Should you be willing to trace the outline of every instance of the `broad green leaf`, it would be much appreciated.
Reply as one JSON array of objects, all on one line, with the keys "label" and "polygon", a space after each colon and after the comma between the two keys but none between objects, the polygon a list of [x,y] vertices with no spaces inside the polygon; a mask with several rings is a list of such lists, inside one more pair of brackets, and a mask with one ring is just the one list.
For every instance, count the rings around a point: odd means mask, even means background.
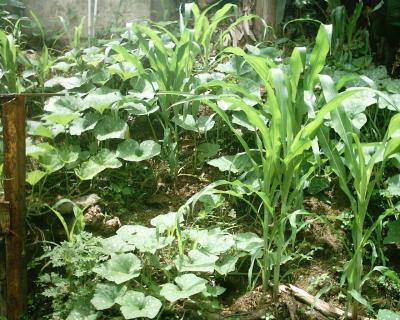
[{"label": "broad green leaf", "polygon": [[52,173],[59,170],[64,167],[65,163],[62,160],[57,149],[50,147],[52,148],[48,148],[47,152],[43,153],[40,154],[38,159],[39,159],[40,164],[46,169],[47,173]]},{"label": "broad green leaf", "polygon": [[206,251],[208,253],[216,255],[220,255],[222,253],[226,252],[232,248],[235,244],[234,237],[230,234],[218,228],[213,228],[215,229],[207,230],[207,236],[202,238],[198,240],[198,245],[201,249]]},{"label": "broad green leaf", "polygon": [[216,167],[221,171],[229,171],[233,173],[237,173],[244,172],[250,169],[252,166],[250,159],[246,153],[241,153],[234,156],[223,156],[219,158],[208,161],[207,163],[212,166]]},{"label": "broad green leaf", "polygon": [[192,243],[196,243],[200,241],[206,241],[206,239],[208,236],[208,231],[207,229],[189,228],[184,228],[186,229],[182,230],[182,235],[183,239],[191,241]]},{"label": "broad green leaf", "polygon": [[194,76],[197,81],[195,82],[198,83],[199,85],[201,84],[205,84],[208,82],[215,80],[223,80],[225,77],[226,76],[222,73],[215,72],[211,73],[203,73],[197,74]]},{"label": "broad green leaf", "polygon": [[215,122],[213,119],[214,115],[206,116],[201,116],[197,118],[194,118],[193,115],[187,114],[189,115],[179,115],[178,118],[174,118],[174,122],[181,127],[187,130],[193,131],[201,133],[205,133],[213,128],[215,124]]},{"label": "broad green leaf", "polygon": [[207,281],[193,274],[185,274],[174,279],[176,284],[168,283],[161,286],[162,288],[159,294],[172,303],[181,299],[186,299],[203,291],[206,290],[206,285]]},{"label": "broad green leaf", "polygon": [[183,215],[177,212],[169,212],[169,213],[156,216],[155,218],[151,219],[150,224],[155,227],[157,228],[160,233],[164,233],[166,231],[172,232],[176,229],[178,224],[181,224],[184,220],[184,219]]},{"label": "broad green leaf", "polygon": [[125,293],[127,289],[125,286],[120,286],[110,283],[103,284],[99,282],[96,286],[95,292],[93,297],[91,300],[92,305],[98,310],[105,310],[110,308],[116,303],[116,299]]},{"label": "broad green leaf", "polygon": [[386,309],[380,309],[377,316],[377,320],[400,320],[400,314],[394,312]]},{"label": "broad green leaf", "polygon": [[[198,201],[203,205],[205,214],[209,214],[214,210],[221,206],[225,203],[225,200],[222,195],[218,194],[204,194],[200,196]],[[211,233],[215,233],[215,231],[219,234],[223,234],[220,230],[219,228],[208,231],[209,235],[209,237]],[[203,211],[203,210],[199,213],[200,215]]]},{"label": "broad green leaf", "polygon": [[275,59],[281,56],[282,55],[282,51],[274,47],[266,47],[262,48],[250,45],[251,44],[246,44],[245,49],[246,47],[247,51],[253,55],[258,56],[266,56],[272,59]]},{"label": "broad green leaf", "polygon": [[393,94],[389,96],[389,99],[384,99],[383,97],[379,97],[378,102],[378,107],[381,109],[387,109],[393,111],[400,111],[400,93],[398,94]]},{"label": "broad green leaf", "polygon": [[142,100],[149,100],[154,98],[155,96],[155,89],[156,85],[151,83],[151,82],[146,80],[141,77],[137,78],[135,78],[130,80],[130,85],[131,83],[132,89],[127,93],[129,94],[127,98],[132,97]]},{"label": "broad green leaf", "polygon": [[129,243],[134,245],[139,251],[144,252],[149,252],[153,254],[158,250],[164,248],[169,245],[174,241],[174,237],[170,236],[166,237],[161,237],[156,234],[155,230],[154,228],[154,232],[149,234],[144,234],[142,233],[134,235],[129,241]]},{"label": "broad green leaf", "polygon": [[[353,132],[353,129],[350,120],[346,114],[343,107],[343,100],[340,105],[333,109],[330,113],[332,121],[332,127],[338,134],[342,140],[346,148],[351,149],[353,144],[351,133]],[[331,102],[334,98],[338,96],[333,80],[328,76],[324,75],[320,75],[320,79],[326,101]],[[348,165],[356,170],[357,164],[355,157],[355,153],[353,150],[349,150],[349,155],[348,157],[350,161]]]},{"label": "broad green leaf", "polygon": [[226,256],[217,261],[216,266],[215,264],[215,269],[219,274],[224,276],[231,272],[234,272],[236,269],[236,264],[239,258],[238,256],[228,256],[230,255]]},{"label": "broad green leaf", "polygon": [[131,236],[138,233],[144,233],[151,232],[156,229],[150,228],[148,228],[144,226],[138,225],[123,225],[123,226],[119,228],[116,232],[117,235],[122,237],[125,241],[131,239]]},{"label": "broad green leaf", "polygon": [[91,78],[92,83],[97,85],[104,86],[111,78],[111,76],[107,69],[101,69],[101,70],[95,73]]},{"label": "broad green leaf", "polygon": [[148,115],[155,112],[159,110],[159,106],[155,104],[153,105],[143,101],[141,102],[137,101],[137,99],[133,99],[129,100],[130,99],[125,99],[121,105],[120,108],[124,109],[131,114],[138,116],[143,115]]},{"label": "broad green leaf", "polygon": [[44,153],[53,148],[50,144],[46,143],[34,143],[32,139],[31,138],[27,138],[26,141],[26,155],[27,155],[33,158],[38,159],[40,155]]},{"label": "broad green leaf", "polygon": [[218,152],[220,148],[220,144],[204,143],[197,146],[197,153],[198,151],[200,161],[204,161],[216,155]]},{"label": "broad green leaf", "polygon": [[117,75],[124,81],[128,80],[138,75],[138,73],[137,69],[135,65],[131,63],[126,61],[123,61],[112,65],[107,68],[111,75],[117,74],[115,75]]},{"label": "broad green leaf", "polygon": [[388,78],[388,74],[387,70],[385,66],[378,66],[372,65],[371,67],[364,69],[360,70],[360,74],[361,73],[374,80],[374,81],[379,80],[386,79]]},{"label": "broad green leaf", "polygon": [[149,252],[153,254],[158,250],[170,245],[175,238],[171,236],[165,237],[159,235],[156,228],[148,228],[143,226],[137,225],[125,225],[118,230],[116,234],[121,237],[128,243],[135,246],[139,251],[144,252]]},{"label": "broad green leaf", "polygon": [[207,284],[207,290],[202,292],[202,294],[206,297],[217,297],[224,293],[226,290],[225,288],[218,286],[212,286]]},{"label": "broad green leaf", "polygon": [[93,47],[89,47],[91,48],[86,48],[84,51],[85,54],[82,56],[82,60],[89,65],[95,68],[101,63],[103,62],[106,57],[106,55],[99,49],[101,48]]},{"label": "broad green leaf", "polygon": [[58,86],[61,86],[67,90],[69,90],[80,87],[83,85],[85,81],[81,78],[73,76],[74,77],[66,77],[56,76],[45,82],[45,87],[50,88]]},{"label": "broad green leaf", "polygon": [[151,158],[160,154],[161,150],[161,146],[157,143],[151,140],[145,141],[139,144],[137,141],[130,139],[119,144],[117,150],[117,157],[122,159],[126,161],[134,162],[138,162],[150,159]]},{"label": "broad green leaf", "polygon": [[71,311],[66,319],[67,320],[94,320],[98,319],[99,314],[96,311],[91,304],[89,300],[85,298],[77,299],[77,301],[75,302]]},{"label": "broad green leaf", "polygon": [[83,117],[76,119],[72,121],[69,127],[69,131],[71,135],[77,135],[79,136],[84,132],[94,129],[101,117],[101,115],[95,112],[88,112],[90,113],[86,113]]},{"label": "broad green leaf", "polygon": [[388,192],[390,196],[397,197],[399,197],[400,195],[400,174],[396,174],[398,175],[393,176],[388,179],[388,185],[387,192]]},{"label": "broad green leaf", "polygon": [[114,152],[107,149],[101,149],[96,155],[91,157],[87,162],[82,163],[80,167],[75,170],[76,175],[83,180],[89,180],[94,178],[98,174],[106,169],[111,168],[115,169],[121,167],[122,163],[118,160]]},{"label": "broad green leaf", "polygon": [[121,95],[119,91],[116,91],[108,89],[98,89],[88,94],[83,100],[83,104],[90,108],[94,109],[98,112],[102,114],[106,109],[110,108],[112,104],[113,104],[121,99]]},{"label": "broad green leaf", "polygon": [[397,221],[392,221],[388,223],[388,233],[383,242],[385,244],[392,244],[390,243],[400,244],[400,220],[395,220]]},{"label": "broad green leaf", "polygon": [[386,81],[384,81],[384,86],[385,86],[387,91],[391,93],[397,94],[400,93],[400,79],[386,79]]},{"label": "broad green leaf", "polygon": [[65,132],[65,126],[51,122],[52,123],[47,123],[36,121],[31,121],[27,120],[28,126],[28,134],[30,135],[46,137],[52,139],[53,139],[58,135]]},{"label": "broad green leaf", "polygon": [[147,318],[152,319],[156,317],[160,310],[162,306],[162,304],[160,300],[152,296],[146,296],[141,292],[129,290],[122,296],[116,299],[116,301],[121,307],[121,311],[125,319]]},{"label": "broad green leaf", "polygon": [[102,250],[105,254],[110,255],[117,253],[124,253],[134,251],[135,247],[132,245],[127,243],[123,238],[118,235],[115,235],[108,238],[105,238],[101,240]]},{"label": "broad green leaf", "polygon": [[84,105],[82,101],[80,98],[72,96],[66,96],[64,97],[52,97],[45,102],[44,110],[51,113],[58,114],[74,114],[87,109],[88,107]]},{"label": "broad green leaf", "polygon": [[29,135],[45,137],[48,138],[53,139],[54,137],[52,130],[41,122],[27,120],[27,132]]},{"label": "broad green leaf", "polygon": [[367,118],[364,113],[366,108],[377,103],[377,100],[374,92],[367,91],[363,91],[355,94],[348,98],[343,101],[342,105],[346,113],[350,119],[352,124],[355,129],[361,129],[367,122]]},{"label": "broad green leaf", "polygon": [[260,237],[253,233],[249,232],[245,233],[240,233],[236,235],[235,234],[235,238],[237,249],[243,251],[248,252],[252,254],[256,252],[259,249],[263,247],[263,241]]},{"label": "broad green leaf", "polygon": [[67,73],[72,67],[76,66],[76,63],[68,63],[64,61],[60,61],[52,66],[51,69],[56,70],[58,70]]},{"label": "broad green leaf", "polygon": [[121,119],[111,116],[104,116],[96,125],[94,131],[95,136],[97,140],[102,141],[110,139],[124,139],[129,133],[129,129],[127,123]]},{"label": "broad green leaf", "polygon": [[105,55],[101,53],[99,54],[89,54],[82,56],[82,58],[87,64],[96,68],[100,63],[102,63],[105,58]]},{"label": "broad green leaf", "polygon": [[137,256],[132,253],[125,253],[123,254],[116,254],[110,257],[111,259],[94,268],[93,271],[101,276],[106,279],[117,284],[121,284],[139,276],[142,266],[141,262]]},{"label": "broad green leaf", "polygon": [[33,170],[35,171],[28,172],[27,175],[26,181],[32,186],[36,185],[41,179],[47,175],[47,173],[40,170]]},{"label": "broad green leaf", "polygon": [[215,268],[215,264],[218,259],[218,256],[209,253],[203,250],[190,250],[187,256],[181,255],[177,256],[175,260],[174,260],[176,267],[179,272],[201,272],[212,273]]},{"label": "broad green leaf", "polygon": [[226,74],[230,74],[239,75],[237,76],[243,75],[247,73],[251,70],[251,67],[247,64],[243,63],[243,59],[241,57],[237,56],[232,56],[231,59],[224,63],[222,63],[218,64],[215,70]]},{"label": "broad green leaf", "polygon": [[79,118],[81,114],[77,113],[73,113],[75,114],[54,114],[48,115],[44,117],[45,119],[50,121],[64,125],[66,125],[68,124],[75,119]]}]

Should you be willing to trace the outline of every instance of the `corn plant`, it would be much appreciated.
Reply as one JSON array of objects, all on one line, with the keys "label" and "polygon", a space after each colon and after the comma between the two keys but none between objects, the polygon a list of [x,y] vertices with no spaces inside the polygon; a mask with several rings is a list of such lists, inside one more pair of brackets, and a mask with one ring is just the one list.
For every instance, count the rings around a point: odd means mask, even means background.
[{"label": "corn plant", "polygon": [[340,5],[335,7],[331,12],[331,18],[333,25],[333,40],[335,52],[335,56],[339,62],[343,62],[344,63],[352,60],[352,52],[356,49],[361,49],[363,53],[368,54],[368,49],[369,43],[368,32],[365,30],[357,30],[356,26],[361,16],[363,8],[363,1],[357,3],[354,12],[351,16],[348,16],[345,6]]},{"label": "corn plant", "polygon": [[[352,257],[345,267],[344,276],[348,284],[348,300],[351,301],[354,297],[353,308],[353,318],[358,320],[358,302],[363,300],[361,296],[362,285],[368,279],[370,271],[364,277],[363,257],[366,245],[375,246],[369,239],[373,233],[390,211],[383,213],[370,227],[366,227],[365,222],[368,215],[368,207],[372,194],[382,178],[384,168],[387,161],[390,157],[400,150],[400,137],[399,133],[400,123],[400,112],[391,118],[385,137],[382,142],[365,144],[361,142],[342,106],[340,106],[331,112],[332,126],[343,144],[343,148],[338,150],[336,142],[329,137],[329,131],[328,127],[322,127],[318,134],[318,138],[324,152],[330,163],[332,169],[338,177],[340,186],[348,198],[354,215],[352,223],[352,236],[353,244]],[[332,79],[328,76],[320,76],[321,82],[326,102],[337,96],[337,90]],[[372,259],[372,267],[374,264],[375,258]],[[350,186],[352,181],[354,192]]]},{"label": "corn plant", "polygon": [[[230,12],[234,11],[235,6],[229,3],[219,10],[209,19],[207,15],[210,8],[201,13],[196,4],[191,3],[184,6],[180,15],[180,31],[177,37],[159,24],[152,24],[153,29],[146,25],[133,24],[130,31],[135,35],[140,50],[144,57],[140,57],[137,53],[130,52],[127,46],[115,45],[111,48],[120,55],[121,60],[131,64],[136,71],[136,75],[153,85],[153,89],[160,92],[157,98],[159,109],[158,116],[164,132],[164,155],[168,160],[171,172],[176,174],[177,164],[178,144],[180,127],[187,129],[187,123],[196,124],[189,130],[203,133],[209,130],[212,126],[201,126],[202,122],[205,118],[200,119],[197,114],[199,106],[195,104],[190,107],[171,107],[183,98],[179,95],[167,93],[169,92],[190,93],[195,85],[195,73],[206,71],[210,57],[215,47],[222,44],[224,38],[228,30],[244,20],[253,18],[256,16],[247,16],[239,18],[215,39],[214,35],[217,28],[221,22],[233,16]],[[193,28],[188,28],[193,15]],[[195,63],[198,59],[203,63],[200,67]],[[210,117],[208,124],[213,123]]]},{"label": "corn plant", "polygon": [[[355,89],[345,91],[326,103],[315,97],[314,90],[318,80],[318,76],[324,66],[326,56],[329,50],[331,27],[322,25],[318,33],[316,45],[307,64],[305,48],[295,48],[290,59],[290,66],[277,66],[269,59],[246,54],[242,49],[230,48],[225,51],[240,56],[251,65],[261,79],[266,89],[267,99],[264,101],[249,93],[244,88],[222,81],[213,81],[203,86],[209,90],[215,87],[220,87],[237,92],[232,94],[197,96],[191,100],[203,100],[221,117],[241,144],[251,164],[252,170],[258,178],[258,189],[250,185],[240,186],[242,193],[255,193],[261,200],[263,205],[258,217],[263,230],[264,254],[261,263],[263,286],[266,290],[272,275],[274,296],[277,297],[282,265],[286,248],[294,239],[293,235],[288,241],[285,237],[286,225],[293,220],[295,212],[301,208],[301,196],[305,181],[314,169],[304,170],[305,161],[308,156],[307,152],[326,114],[338,107],[342,101],[359,91]],[[254,127],[256,148],[252,149],[250,143],[244,139],[235,127],[229,115],[229,110],[241,110],[246,114],[248,122]],[[231,106],[224,111],[211,101],[215,100],[223,100]],[[244,102],[243,98],[257,102],[258,108],[250,106]],[[230,186],[230,183],[218,182],[214,187]]]},{"label": "corn plant", "polygon": [[[150,65],[150,69],[146,70],[144,63],[131,53],[124,47],[120,45],[113,46],[113,49],[123,57],[127,61],[133,64],[136,68],[139,75],[150,83],[154,79],[159,90],[163,92],[172,91],[185,92],[189,92],[192,80],[193,64],[198,49],[192,39],[189,32],[182,34],[179,40],[170,33],[174,49],[165,44],[157,32],[146,26],[142,25],[133,25],[132,28],[138,38],[140,48],[144,53]],[[170,107],[180,98],[176,96],[162,94],[158,98],[160,122],[166,134],[164,140],[164,147],[170,160],[170,167],[173,172],[176,168],[176,164],[178,133],[178,126],[171,120],[178,117],[180,113],[177,108],[173,109]]]},{"label": "corn plant", "polygon": [[2,80],[0,83],[1,87],[0,91],[2,92],[17,93],[21,92],[21,85],[18,76],[18,69],[17,60],[18,52],[17,45],[14,38],[13,34],[7,34],[0,29],[0,80]]},{"label": "corn plant", "polygon": [[[180,32],[183,33],[189,30],[193,35],[193,40],[200,46],[201,50],[200,58],[202,62],[203,66],[206,70],[210,68],[210,57],[214,50],[218,49],[222,49],[224,40],[229,31],[242,22],[246,20],[257,19],[261,19],[255,15],[246,15],[241,17],[237,17],[237,6],[233,4],[226,4],[220,9],[209,19],[207,14],[220,2],[218,2],[201,12],[196,4],[197,3],[187,3],[182,7],[183,14],[180,15]],[[232,17],[235,17],[234,22],[229,25],[220,32],[216,38],[215,35],[220,24]],[[189,29],[188,26],[193,14],[193,29]]]}]

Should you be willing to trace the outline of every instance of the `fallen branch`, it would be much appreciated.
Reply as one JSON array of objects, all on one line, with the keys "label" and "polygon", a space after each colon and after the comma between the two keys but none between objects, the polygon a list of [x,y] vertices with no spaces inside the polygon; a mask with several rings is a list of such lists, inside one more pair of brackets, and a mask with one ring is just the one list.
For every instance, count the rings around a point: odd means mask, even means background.
[{"label": "fallen branch", "polygon": [[[332,306],[326,302],[320,299],[315,299],[315,297],[303,290],[293,285],[289,284],[288,286],[284,285],[280,285],[279,288],[280,293],[288,293],[301,302],[310,305],[314,305],[314,309],[318,311],[326,317],[341,318],[345,315],[345,311],[342,310],[336,307]],[[363,317],[359,317],[360,320],[372,320],[374,319]],[[352,314],[348,311],[347,316],[349,319],[353,319]]]},{"label": "fallen branch", "polygon": [[[345,315],[345,311],[329,304],[321,299],[317,299],[312,295],[301,289],[293,285],[289,284],[290,285],[279,285],[279,293],[284,293],[289,295],[304,304],[311,306],[313,305],[316,312],[319,312],[318,319],[334,318],[335,319],[343,319]],[[214,320],[221,320],[233,317],[238,317],[242,320],[253,320],[262,319],[270,308],[261,308],[263,309],[232,313],[226,314],[219,312],[205,312],[207,319]],[[290,313],[290,319],[296,319],[295,310],[291,310],[291,309],[287,302],[286,304]],[[373,320],[372,318],[364,317],[359,316],[357,320]],[[353,319],[351,312],[347,312],[347,319]],[[196,310],[198,306],[193,303],[193,310]],[[187,303],[185,306],[188,307]]]}]

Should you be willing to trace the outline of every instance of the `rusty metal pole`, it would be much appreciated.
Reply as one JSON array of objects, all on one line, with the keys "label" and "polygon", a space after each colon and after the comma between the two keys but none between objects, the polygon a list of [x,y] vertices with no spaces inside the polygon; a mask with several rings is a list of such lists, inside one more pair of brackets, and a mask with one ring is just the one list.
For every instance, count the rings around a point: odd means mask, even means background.
[{"label": "rusty metal pole", "polygon": [[[5,264],[6,280],[6,312],[8,320],[19,320],[25,311],[26,303],[26,274],[25,251],[25,219],[26,215],[25,192],[25,181],[26,177],[25,158],[25,97],[16,95],[10,102],[4,104],[2,116],[3,128],[4,152],[4,165],[3,169],[5,178],[4,183],[5,200],[1,206],[0,213],[3,216],[3,230],[5,241],[5,254],[6,260]],[[6,211],[9,211],[9,230],[4,227],[7,223],[7,218],[4,217]]]}]

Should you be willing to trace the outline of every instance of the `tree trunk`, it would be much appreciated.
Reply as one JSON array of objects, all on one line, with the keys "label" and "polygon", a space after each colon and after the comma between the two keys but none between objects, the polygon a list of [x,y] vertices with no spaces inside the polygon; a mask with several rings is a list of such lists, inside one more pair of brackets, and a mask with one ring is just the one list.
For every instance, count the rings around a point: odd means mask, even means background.
[{"label": "tree trunk", "polygon": [[[255,14],[259,16],[264,20],[268,27],[271,27],[275,31],[277,24],[277,0],[257,0],[255,8]],[[262,22],[257,22],[255,31],[258,37],[262,37],[265,32],[265,26]],[[269,40],[273,37],[273,33],[269,30],[266,34]]]}]

